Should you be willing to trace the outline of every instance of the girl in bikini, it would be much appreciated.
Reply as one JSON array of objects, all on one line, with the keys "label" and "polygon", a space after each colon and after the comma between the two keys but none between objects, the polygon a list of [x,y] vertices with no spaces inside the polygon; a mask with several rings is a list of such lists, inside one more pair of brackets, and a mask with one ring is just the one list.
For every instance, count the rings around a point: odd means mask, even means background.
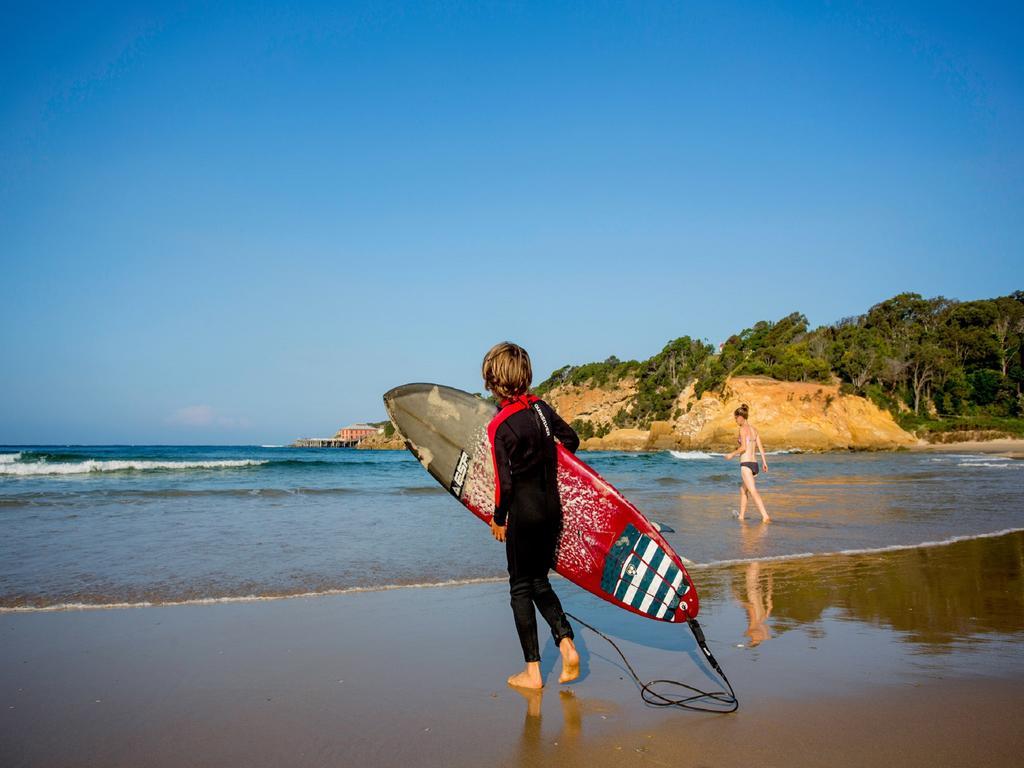
[{"label": "girl in bikini", "polygon": [[741,479],[739,520],[744,520],[748,503],[748,497],[752,498],[762,517],[762,522],[771,522],[759,493],[756,487],[755,478],[758,473],[758,465],[755,452],[760,452],[763,471],[768,472],[768,465],[758,432],[748,423],[749,407],[742,403],[734,412],[735,421],[739,427],[738,448],[724,457],[728,461],[740,454]]}]

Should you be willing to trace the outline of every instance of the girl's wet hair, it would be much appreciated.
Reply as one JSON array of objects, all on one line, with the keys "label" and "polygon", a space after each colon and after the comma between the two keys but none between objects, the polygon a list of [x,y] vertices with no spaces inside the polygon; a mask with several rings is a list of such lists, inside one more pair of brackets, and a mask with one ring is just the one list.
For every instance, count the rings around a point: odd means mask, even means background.
[{"label": "girl's wet hair", "polygon": [[482,376],[487,389],[503,400],[513,398],[526,393],[532,382],[532,365],[528,354],[525,349],[513,343],[506,341],[495,345],[485,356],[482,365]]},{"label": "girl's wet hair", "polygon": [[749,408],[747,404],[744,403],[735,409],[734,413],[734,417],[742,416],[746,420],[749,416]]}]

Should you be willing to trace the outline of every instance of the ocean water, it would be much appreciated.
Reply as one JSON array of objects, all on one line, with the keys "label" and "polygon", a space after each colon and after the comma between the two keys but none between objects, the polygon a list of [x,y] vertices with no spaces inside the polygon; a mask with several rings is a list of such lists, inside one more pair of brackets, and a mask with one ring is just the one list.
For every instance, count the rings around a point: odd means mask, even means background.
[{"label": "ocean water", "polygon": [[[116,446],[34,447],[8,446],[0,448],[0,610],[35,610],[65,607],[271,598],[302,594],[504,578],[504,553],[485,527],[436,484],[407,452],[239,446],[207,447]],[[757,561],[775,562],[838,553],[925,549],[935,544],[991,536],[1024,528],[1024,462],[989,456],[909,453],[780,454],[769,456],[770,471],[757,479],[774,522],[764,527],[751,507],[746,524],[738,522],[738,464],[703,452],[622,453],[594,452],[580,454],[651,518],[676,529],[666,537],[692,563],[698,590],[706,567]]]}]

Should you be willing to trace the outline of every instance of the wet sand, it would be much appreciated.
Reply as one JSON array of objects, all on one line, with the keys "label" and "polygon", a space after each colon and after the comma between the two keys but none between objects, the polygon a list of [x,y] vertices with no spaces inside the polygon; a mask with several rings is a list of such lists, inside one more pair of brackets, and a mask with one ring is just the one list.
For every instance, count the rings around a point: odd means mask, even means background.
[{"label": "wet sand", "polygon": [[[939,547],[695,569],[693,575],[703,597],[702,623],[741,700],[735,715],[705,715],[646,707],[605,641],[580,630],[583,678],[559,690],[553,643],[545,641],[543,669],[550,687],[539,696],[523,696],[503,685],[520,658],[503,584],[491,583],[246,603],[0,615],[0,764],[7,766],[320,766],[621,765],[628,760],[647,765],[865,765],[1015,765],[1022,750],[1024,598],[1024,533]],[[630,616],[557,579],[566,607],[613,635],[644,677],[676,677],[707,688],[714,686],[686,629]]]}]

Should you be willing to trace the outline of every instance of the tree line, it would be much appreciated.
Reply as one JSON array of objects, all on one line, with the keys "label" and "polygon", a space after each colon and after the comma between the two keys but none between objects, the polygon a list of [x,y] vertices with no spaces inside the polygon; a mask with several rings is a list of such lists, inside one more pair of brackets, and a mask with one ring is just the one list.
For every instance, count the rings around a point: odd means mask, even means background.
[{"label": "tree line", "polygon": [[637,393],[613,419],[613,425],[576,425],[592,435],[616,426],[649,427],[651,421],[678,417],[677,398],[691,383],[698,397],[705,391],[721,392],[730,376],[761,375],[784,381],[808,381],[840,385],[842,393],[863,395],[892,412],[904,427],[932,430],[974,422],[977,426],[1000,425],[1018,432],[1024,424],[1024,291],[997,298],[963,302],[942,297],[926,298],[916,293],[902,293],[870,308],[866,313],[811,330],[805,315],[796,311],[776,321],[762,321],[728,338],[717,349],[707,341],[683,336],[668,343],[659,353],[644,361],[621,361],[613,356],[603,362],[561,367],[535,389],[541,395],[558,385],[568,383],[605,387],[625,378],[636,379]]}]

